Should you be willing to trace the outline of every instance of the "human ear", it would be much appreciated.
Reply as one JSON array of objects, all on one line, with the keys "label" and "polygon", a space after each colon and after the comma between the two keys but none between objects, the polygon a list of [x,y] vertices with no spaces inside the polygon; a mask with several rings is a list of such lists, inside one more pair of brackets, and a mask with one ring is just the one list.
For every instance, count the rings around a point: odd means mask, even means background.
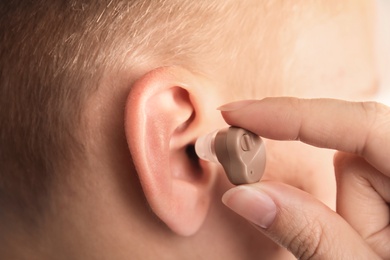
[{"label": "human ear", "polygon": [[146,198],[153,211],[170,229],[180,235],[187,236],[194,234],[199,229],[206,217],[210,202],[210,188],[214,178],[201,167],[193,149],[196,138],[205,131],[204,127],[208,118],[206,108],[211,103],[206,100],[210,94],[205,90],[199,77],[179,67],[164,67],[150,71],[137,80],[131,89],[126,103],[125,120],[125,129],[128,145]]}]

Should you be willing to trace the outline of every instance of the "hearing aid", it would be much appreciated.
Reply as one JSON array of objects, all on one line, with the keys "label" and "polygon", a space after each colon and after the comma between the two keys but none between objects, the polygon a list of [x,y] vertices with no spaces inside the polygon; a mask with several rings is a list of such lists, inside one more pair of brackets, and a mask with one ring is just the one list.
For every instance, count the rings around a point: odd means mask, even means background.
[{"label": "hearing aid", "polygon": [[254,183],[259,181],[263,175],[266,161],[266,156],[264,143],[260,137],[253,133],[242,128],[233,127],[223,129],[214,131],[198,138],[195,144],[195,149],[196,153],[200,159],[221,164],[223,167],[228,178],[231,183],[236,185]]}]

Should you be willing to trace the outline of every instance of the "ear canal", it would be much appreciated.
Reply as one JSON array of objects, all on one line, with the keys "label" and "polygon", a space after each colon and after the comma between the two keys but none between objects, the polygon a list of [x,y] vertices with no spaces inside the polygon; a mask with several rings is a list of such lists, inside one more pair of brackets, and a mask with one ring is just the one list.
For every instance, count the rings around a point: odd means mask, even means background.
[{"label": "ear canal", "polygon": [[154,212],[169,228],[178,234],[187,236],[195,233],[201,226],[206,216],[210,201],[210,183],[213,179],[208,175],[204,174],[194,156],[189,156],[188,147],[193,146],[194,141],[199,134],[199,128],[202,122],[197,118],[201,112],[196,109],[201,106],[195,105],[197,94],[191,86],[196,82],[197,78],[180,68],[162,68],[145,75],[137,81],[130,92],[126,109],[125,130],[129,147],[146,199]]}]

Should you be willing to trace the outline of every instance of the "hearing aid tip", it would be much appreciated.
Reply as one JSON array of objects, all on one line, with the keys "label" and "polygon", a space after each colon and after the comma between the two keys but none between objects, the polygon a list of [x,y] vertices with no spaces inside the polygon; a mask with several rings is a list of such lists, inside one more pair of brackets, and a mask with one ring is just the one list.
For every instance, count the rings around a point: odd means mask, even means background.
[{"label": "hearing aid tip", "polygon": [[214,142],[216,134],[218,133],[218,130],[217,130],[207,134],[199,137],[196,142],[195,145],[195,149],[196,153],[200,159],[207,161],[218,163],[220,163],[219,162],[216,155]]},{"label": "hearing aid tip", "polygon": [[237,185],[258,182],[264,173],[266,160],[265,147],[261,138],[255,134],[245,129],[233,127],[217,130],[206,135],[200,136],[195,143],[195,151],[198,157],[203,160],[212,162],[221,163],[226,174],[231,183]]}]

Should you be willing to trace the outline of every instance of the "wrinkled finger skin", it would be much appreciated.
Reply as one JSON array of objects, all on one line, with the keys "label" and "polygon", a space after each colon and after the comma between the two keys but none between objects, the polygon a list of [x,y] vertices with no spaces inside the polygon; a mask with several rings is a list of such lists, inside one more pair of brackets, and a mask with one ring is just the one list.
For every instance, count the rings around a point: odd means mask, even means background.
[{"label": "wrinkled finger skin", "polygon": [[[390,213],[389,209],[390,195],[390,107],[374,102],[353,102],[331,99],[303,99],[285,97],[281,98],[267,98],[262,100],[237,103],[226,110],[222,110],[222,115],[228,124],[247,129],[265,138],[279,140],[297,140],[317,147],[337,150],[334,161],[337,184],[337,214],[321,207],[321,202],[290,187],[281,187],[275,183],[261,182],[249,186],[271,196],[278,209],[274,223],[268,228],[257,228],[276,242],[290,250],[297,257],[306,259],[313,258],[330,259],[334,257],[376,257],[375,253],[383,259],[390,259]],[[248,207],[257,207],[249,204]],[[255,215],[250,219],[256,219]]]},{"label": "wrinkled finger skin", "polygon": [[382,104],[374,102],[353,102],[331,99],[302,99],[287,97],[283,98],[269,98],[252,102],[248,105],[232,111],[222,111],[222,115],[228,124],[245,128],[263,137],[278,140],[298,140],[319,147],[328,148],[360,155],[381,172],[390,177],[390,164],[388,160],[390,153],[390,108]]}]

